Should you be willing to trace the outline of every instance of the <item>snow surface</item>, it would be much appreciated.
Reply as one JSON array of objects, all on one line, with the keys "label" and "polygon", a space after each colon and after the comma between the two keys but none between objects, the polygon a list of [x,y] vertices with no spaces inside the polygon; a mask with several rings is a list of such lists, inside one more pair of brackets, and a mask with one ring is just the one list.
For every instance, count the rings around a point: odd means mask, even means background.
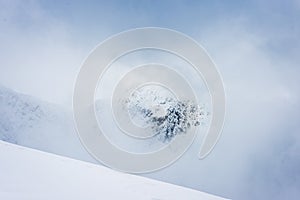
[{"label": "snow surface", "polygon": [[223,198],[198,191],[134,175],[117,172],[108,168],[90,163],[77,160],[39,151],[1,141],[0,142],[0,199],[11,200],[30,200],[41,199],[45,200],[62,199],[66,200],[87,199],[113,199],[144,200],[215,200]]}]

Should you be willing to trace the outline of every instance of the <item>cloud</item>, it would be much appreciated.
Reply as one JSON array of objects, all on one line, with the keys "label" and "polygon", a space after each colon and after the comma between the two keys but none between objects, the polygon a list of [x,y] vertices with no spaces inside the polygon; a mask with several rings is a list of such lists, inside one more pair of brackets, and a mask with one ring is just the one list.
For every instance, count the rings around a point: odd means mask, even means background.
[{"label": "cloud", "polygon": [[73,86],[77,72],[84,57],[84,54],[81,49],[77,47],[72,39],[72,35],[67,25],[63,22],[50,15],[35,1],[24,2],[20,1],[1,2],[1,20],[0,24],[1,34],[1,45],[0,49],[1,53],[0,78],[2,84],[8,87],[13,88],[21,92],[33,95],[47,101],[70,106]]}]

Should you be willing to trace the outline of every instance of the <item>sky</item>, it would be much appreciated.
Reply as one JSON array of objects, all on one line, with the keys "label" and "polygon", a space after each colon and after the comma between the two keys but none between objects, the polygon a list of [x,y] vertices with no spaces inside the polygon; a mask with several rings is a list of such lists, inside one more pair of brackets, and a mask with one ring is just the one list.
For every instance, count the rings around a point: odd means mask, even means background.
[{"label": "sky", "polygon": [[203,191],[235,199],[298,199],[300,192],[300,129],[299,125],[300,111],[299,77],[300,49],[300,0],[280,1],[123,1],[0,1],[0,84],[16,91],[34,96],[43,100],[71,108],[73,87],[81,64],[95,46],[112,35],[133,28],[152,26],[174,29],[192,37],[205,48],[217,66],[223,78],[226,94],[226,122],[220,140],[212,153],[205,160],[198,160],[196,156],[200,144],[196,142],[180,160],[166,169],[146,176],[175,183]]}]

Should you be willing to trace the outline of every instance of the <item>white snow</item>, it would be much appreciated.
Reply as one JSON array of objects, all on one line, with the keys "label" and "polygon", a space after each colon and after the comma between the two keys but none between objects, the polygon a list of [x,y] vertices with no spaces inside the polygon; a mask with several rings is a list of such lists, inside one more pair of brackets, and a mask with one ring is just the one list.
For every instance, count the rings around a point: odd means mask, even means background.
[{"label": "white snow", "polygon": [[115,171],[105,167],[94,164],[60,156],[0,141],[0,199],[7,200],[32,200],[39,199],[47,200],[60,199],[67,200],[86,199],[90,200],[95,199],[113,199],[144,200],[215,200],[224,198],[215,196],[198,191],[142,177]]}]

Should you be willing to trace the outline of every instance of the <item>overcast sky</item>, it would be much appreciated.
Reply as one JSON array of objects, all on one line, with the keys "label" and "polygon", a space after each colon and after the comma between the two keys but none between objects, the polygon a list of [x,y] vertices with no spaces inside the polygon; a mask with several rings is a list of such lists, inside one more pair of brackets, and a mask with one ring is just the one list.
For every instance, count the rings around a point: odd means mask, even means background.
[{"label": "overcast sky", "polygon": [[17,91],[37,97],[43,100],[71,107],[73,86],[80,66],[91,50],[99,43],[111,35],[128,29],[149,26],[155,26],[174,29],[192,37],[206,49],[218,67],[223,78],[227,97],[227,117],[222,137],[213,152],[205,160],[198,160],[196,156],[200,145],[196,142],[178,162],[166,169],[147,176],[235,199],[298,199],[300,195],[300,95],[299,91],[300,75],[300,0],[280,1],[137,1],[7,1],[0,0],[0,84]]}]

